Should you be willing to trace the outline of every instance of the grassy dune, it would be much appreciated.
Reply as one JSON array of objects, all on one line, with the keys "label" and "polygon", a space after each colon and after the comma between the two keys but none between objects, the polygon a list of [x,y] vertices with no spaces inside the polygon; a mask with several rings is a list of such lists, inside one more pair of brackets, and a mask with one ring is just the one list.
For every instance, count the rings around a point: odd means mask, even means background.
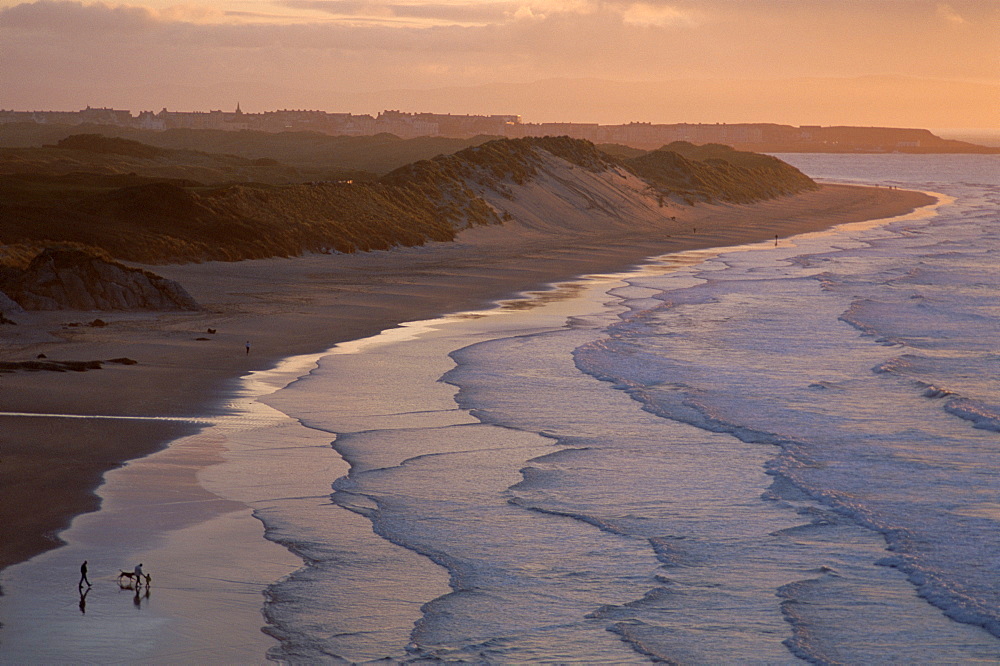
[{"label": "grassy dune", "polygon": [[311,164],[288,164],[269,157],[248,157],[189,149],[161,148],[130,140],[93,134],[67,136],[54,144],[37,147],[0,147],[0,175],[29,174],[59,176],[77,175],[83,173],[108,176],[138,175],[150,178],[189,180],[211,185],[239,182],[260,182],[277,185],[330,180],[373,180],[377,175],[362,169],[339,166],[339,162],[333,161]]},{"label": "grassy dune", "polygon": [[[717,200],[744,203],[813,188],[814,182],[776,158],[734,151],[723,146],[670,145],[661,150],[625,158],[612,157],[589,142],[561,137],[495,140],[397,168],[381,177],[279,185],[254,182],[207,184],[188,178],[168,178],[134,172],[64,172],[58,168],[36,168],[34,172],[0,174],[0,243],[6,246],[0,261],[22,266],[42,247],[58,244],[94,248],[118,259],[149,264],[180,263],[213,260],[233,261],[316,252],[356,252],[451,240],[458,231],[471,226],[503,222],[497,212],[476,193],[489,190],[511,197],[515,186],[531,181],[542,165],[541,150],[587,170],[628,169],[644,179],[659,196],[690,203]],[[44,163],[46,151],[70,152],[84,160],[135,164],[143,160],[179,170],[195,161],[239,162],[244,168],[255,168],[244,158],[149,146],[122,138],[88,135],[64,138],[56,147],[36,149],[35,163]],[[257,158],[258,168],[284,169],[276,160]]]},{"label": "grassy dune", "polygon": [[685,142],[675,142],[657,150],[623,160],[636,174],[650,182],[663,193],[691,203],[697,201],[723,201],[735,203],[749,203],[816,188],[815,183],[795,168],[776,158],[755,153],[739,151],[720,144],[709,144],[698,146]]},{"label": "grassy dune", "polygon": [[[167,155],[177,155],[175,162],[182,166],[203,166],[211,177],[186,175],[202,182],[229,182],[239,180],[254,180],[276,184],[351,177],[343,174],[367,174],[371,179],[413,162],[455,152],[488,141],[494,137],[463,139],[439,137],[419,137],[405,140],[390,134],[367,136],[334,136],[312,132],[286,132],[232,131],[197,129],[173,129],[158,131],[96,125],[71,126],[13,123],[0,126],[0,173],[11,172],[4,167],[10,156],[26,156],[44,146],[55,155],[63,140],[81,134],[99,134],[109,138],[122,139],[165,150]],[[157,165],[136,160],[122,172],[135,171],[143,175],[178,175],[147,173]],[[85,160],[84,153],[70,154],[63,150],[60,159]],[[105,158],[104,167],[121,169],[125,167]]]}]

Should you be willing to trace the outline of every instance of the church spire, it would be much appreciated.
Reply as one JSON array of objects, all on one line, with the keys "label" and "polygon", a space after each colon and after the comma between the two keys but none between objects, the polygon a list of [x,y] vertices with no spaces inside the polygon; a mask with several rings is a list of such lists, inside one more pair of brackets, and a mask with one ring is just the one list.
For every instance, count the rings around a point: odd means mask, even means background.
[{"label": "church spire", "polygon": [[236,109],[235,114],[240,115],[242,114],[242,112],[240,108],[240,104],[238,101]]}]

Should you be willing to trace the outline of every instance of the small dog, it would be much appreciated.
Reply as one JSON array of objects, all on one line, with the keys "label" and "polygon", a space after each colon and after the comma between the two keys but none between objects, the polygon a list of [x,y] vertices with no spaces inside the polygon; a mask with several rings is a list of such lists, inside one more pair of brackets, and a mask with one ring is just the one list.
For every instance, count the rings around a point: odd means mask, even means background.
[{"label": "small dog", "polygon": [[[151,584],[151,574],[137,574],[134,572],[128,572],[121,570],[118,576],[119,584],[127,587],[132,585],[134,583],[136,587],[142,585],[144,579],[147,588],[149,588]],[[123,583],[123,578],[126,581]]]}]

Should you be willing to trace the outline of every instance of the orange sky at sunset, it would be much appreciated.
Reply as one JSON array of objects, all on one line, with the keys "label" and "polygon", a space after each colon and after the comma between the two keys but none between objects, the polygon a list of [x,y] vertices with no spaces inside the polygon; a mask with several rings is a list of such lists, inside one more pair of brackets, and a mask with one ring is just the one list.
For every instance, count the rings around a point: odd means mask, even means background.
[{"label": "orange sky at sunset", "polygon": [[238,101],[246,112],[301,107],[335,112],[376,113],[384,108],[455,113],[517,113],[529,122],[758,122],[911,126],[933,128],[1000,128],[1000,3],[995,0],[803,0],[193,0],[180,4],[164,0],[137,0],[120,4],[53,0],[0,0],[0,108],[22,110],[76,110],[91,104],[139,111],[233,109]]}]

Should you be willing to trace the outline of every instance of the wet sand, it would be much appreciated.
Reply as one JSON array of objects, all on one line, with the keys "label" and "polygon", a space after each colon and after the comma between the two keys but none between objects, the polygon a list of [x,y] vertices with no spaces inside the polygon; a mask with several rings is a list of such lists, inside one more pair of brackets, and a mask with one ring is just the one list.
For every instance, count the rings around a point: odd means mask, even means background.
[{"label": "wet sand", "polygon": [[[76,516],[96,509],[100,502],[95,492],[106,472],[206,426],[198,418],[229,414],[240,376],[275,366],[283,358],[323,351],[340,342],[368,336],[400,323],[483,306],[499,299],[578,275],[620,270],[668,252],[769,240],[849,222],[896,216],[933,201],[926,194],[897,190],[826,185],[819,191],[748,206],[700,206],[670,210],[675,219],[658,229],[624,220],[612,223],[595,215],[591,226],[541,230],[515,224],[466,231],[453,243],[354,255],[317,255],[292,259],[148,267],[159,274],[179,281],[204,308],[199,312],[166,314],[70,312],[19,314],[3,331],[2,360],[31,360],[41,353],[54,360],[103,360],[127,356],[137,365],[111,365],[85,372],[22,372],[0,375],[0,480],[5,493],[0,510],[0,569],[59,545],[58,533]],[[203,499],[171,513],[172,519],[190,525],[228,515],[234,507],[199,486],[191,473],[182,485]],[[147,504],[153,505],[167,484],[146,484]],[[153,417],[142,420],[69,418],[83,415]],[[103,327],[67,326],[99,317],[109,324]],[[201,470],[213,463],[212,456],[185,464]],[[25,416],[12,413],[66,416]]]}]

